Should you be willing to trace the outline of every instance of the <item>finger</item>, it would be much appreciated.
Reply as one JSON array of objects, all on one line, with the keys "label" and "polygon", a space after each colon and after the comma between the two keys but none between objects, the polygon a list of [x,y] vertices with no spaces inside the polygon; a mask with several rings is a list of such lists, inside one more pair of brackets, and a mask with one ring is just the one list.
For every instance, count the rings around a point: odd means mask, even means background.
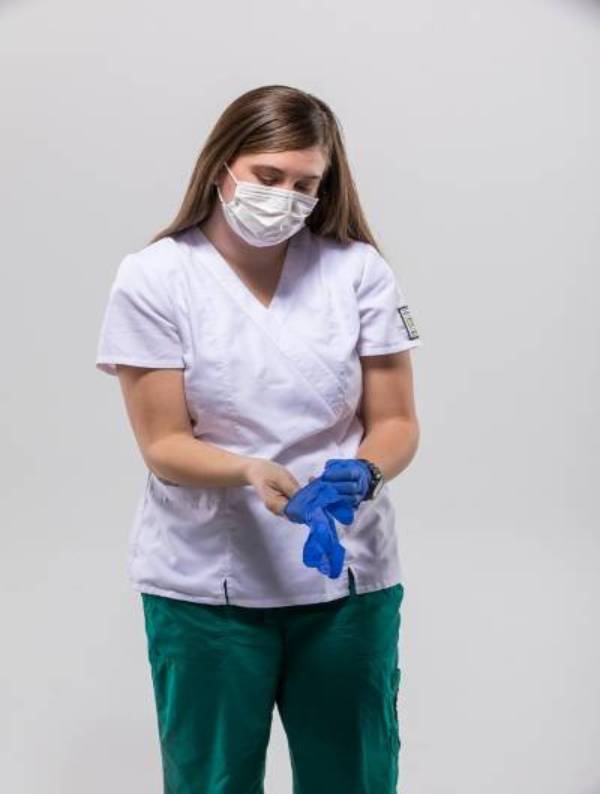
[{"label": "finger", "polygon": [[323,547],[326,553],[328,553],[335,537],[337,537],[335,531],[335,524],[332,518],[320,507],[316,507],[313,512],[310,519],[310,528]]},{"label": "finger", "polygon": [[351,481],[360,479],[362,472],[351,461],[346,464],[341,463],[334,465],[336,467],[326,468],[321,476],[323,480],[334,482],[342,480]]},{"label": "finger", "polygon": [[362,490],[360,482],[357,480],[339,479],[341,480],[330,480],[324,477],[323,479],[333,485],[339,494],[348,495],[355,495],[361,493]]},{"label": "finger", "polygon": [[325,510],[341,523],[347,526],[353,523],[356,506],[348,503],[340,501],[326,506]]},{"label": "finger", "polygon": [[269,496],[269,497],[265,502],[265,506],[276,515],[285,516],[286,518],[285,509],[290,503],[290,499],[280,494],[276,493]]},{"label": "finger", "polygon": [[338,578],[342,570],[345,556],[345,548],[340,544],[336,544],[329,556],[329,568],[328,575],[332,578]]},{"label": "finger", "polygon": [[356,507],[362,500],[362,492],[340,493],[335,486],[332,491],[324,492],[318,495],[314,502],[314,504],[327,507],[333,504],[338,504],[340,503],[352,505]]},{"label": "finger", "polygon": [[319,568],[323,563],[323,561],[326,557],[326,553],[318,539],[316,533],[312,531],[310,531],[303,548],[303,561],[306,566],[309,567]]},{"label": "finger", "polygon": [[277,489],[283,493],[287,498],[291,498],[301,487],[301,486],[297,479],[286,469],[277,482]]}]

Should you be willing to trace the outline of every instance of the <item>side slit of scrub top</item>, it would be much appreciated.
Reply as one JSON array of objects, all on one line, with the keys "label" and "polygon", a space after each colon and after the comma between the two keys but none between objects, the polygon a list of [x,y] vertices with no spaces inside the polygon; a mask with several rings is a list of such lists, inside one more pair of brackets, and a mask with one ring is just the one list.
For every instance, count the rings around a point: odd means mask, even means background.
[{"label": "side slit of scrub top", "polygon": [[[327,458],[354,458],[365,431],[357,412],[362,394],[361,356],[402,351],[423,344],[413,325],[406,323],[400,310],[407,301],[390,265],[369,242],[343,243],[314,233],[306,226],[290,238],[276,294],[267,308],[254,296],[198,226],[163,238],[123,257],[116,271],[102,323],[96,358],[96,368],[116,377],[115,364],[183,369],[185,396],[195,437],[241,455],[264,457],[287,467],[302,486],[321,472]],[[354,575],[357,595],[403,583],[393,508],[386,483],[375,499],[361,503],[350,526],[335,524],[346,554],[340,578],[332,579],[303,563],[302,555],[309,528],[269,512],[252,486],[194,487],[169,483],[148,471],[131,526],[127,568],[132,589],[198,603],[266,607],[326,602],[348,594],[348,567]]]}]

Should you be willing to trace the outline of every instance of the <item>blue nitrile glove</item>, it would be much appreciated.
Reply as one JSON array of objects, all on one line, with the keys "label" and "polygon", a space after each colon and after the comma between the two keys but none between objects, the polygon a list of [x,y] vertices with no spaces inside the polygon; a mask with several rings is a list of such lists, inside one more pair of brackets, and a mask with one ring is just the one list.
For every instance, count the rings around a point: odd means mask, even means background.
[{"label": "blue nitrile glove", "polygon": [[326,461],[324,470],[320,477],[323,482],[328,483],[335,487],[339,495],[347,500],[356,510],[368,492],[372,478],[371,469],[361,460],[351,459],[330,459]]},{"label": "blue nitrile glove", "polygon": [[298,490],[288,502],[283,512],[292,522],[308,524],[310,530],[303,552],[303,563],[309,567],[314,567],[331,578],[338,578],[341,572],[345,555],[345,550],[338,539],[333,516],[346,525],[352,523],[354,512],[346,498],[339,495],[336,488],[315,478],[309,484]]},{"label": "blue nitrile glove", "polygon": [[303,562],[308,567],[315,567],[322,573],[333,579],[339,577],[341,573],[345,556],[345,548],[339,543],[334,520],[327,509],[319,506],[315,508],[311,513],[309,521],[310,532],[303,549]]},{"label": "blue nitrile glove", "polygon": [[354,512],[351,504],[352,498],[345,496],[332,484],[324,482],[320,477],[312,480],[306,485],[299,489],[288,501],[283,512],[290,520],[296,523],[308,523],[309,517],[308,513],[316,507],[326,507],[330,513],[342,523],[348,525],[352,523]]}]

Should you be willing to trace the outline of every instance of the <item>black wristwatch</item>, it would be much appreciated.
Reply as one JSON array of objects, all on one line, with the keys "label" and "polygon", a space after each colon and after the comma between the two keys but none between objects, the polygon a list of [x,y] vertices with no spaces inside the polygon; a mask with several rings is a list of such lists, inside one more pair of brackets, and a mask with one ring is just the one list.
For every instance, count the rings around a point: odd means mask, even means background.
[{"label": "black wristwatch", "polygon": [[380,468],[373,462],[367,459],[358,458],[356,459],[364,463],[369,467],[371,474],[371,481],[369,489],[363,500],[370,500],[375,498],[381,490],[385,482],[383,474]]}]

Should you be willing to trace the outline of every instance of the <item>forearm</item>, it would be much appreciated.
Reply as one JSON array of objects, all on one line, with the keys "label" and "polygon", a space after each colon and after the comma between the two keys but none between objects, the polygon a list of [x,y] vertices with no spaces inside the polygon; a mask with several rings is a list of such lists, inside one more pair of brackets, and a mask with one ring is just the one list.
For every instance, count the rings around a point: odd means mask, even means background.
[{"label": "forearm", "polygon": [[375,423],[365,435],[359,446],[355,458],[366,458],[376,464],[382,471],[386,481],[393,479],[409,465],[417,450],[419,439],[419,426],[417,420],[412,421],[396,418]]},{"label": "forearm", "polygon": [[184,433],[174,433],[163,438],[146,450],[144,457],[147,465],[153,473],[173,484],[200,487],[235,486],[248,484],[245,473],[247,466],[254,458],[233,453]]}]

